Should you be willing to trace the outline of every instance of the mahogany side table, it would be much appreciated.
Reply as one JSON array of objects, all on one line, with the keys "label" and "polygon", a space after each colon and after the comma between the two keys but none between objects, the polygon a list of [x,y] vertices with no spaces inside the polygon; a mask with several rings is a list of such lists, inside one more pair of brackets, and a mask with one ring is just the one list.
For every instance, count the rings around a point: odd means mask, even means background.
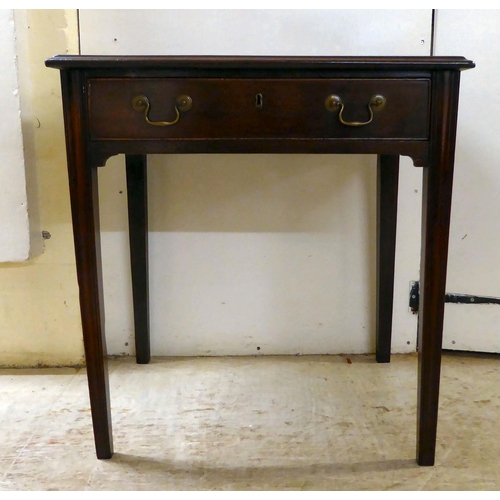
[{"label": "mahogany side table", "polygon": [[61,55],[46,60],[47,67],[60,68],[72,213],[83,332],[97,458],[108,459],[113,453],[104,328],[97,184],[97,170],[111,155],[126,154],[126,165],[137,363],[150,362],[149,336],[146,160],[147,153],[328,153],[377,154],[377,304],[376,361],[390,361],[399,155],[411,156],[415,166],[423,168],[423,196],[418,355],[417,463],[433,466],[435,457],[446,275],[460,72],[476,65],[463,57],[252,57],[74,56]]}]

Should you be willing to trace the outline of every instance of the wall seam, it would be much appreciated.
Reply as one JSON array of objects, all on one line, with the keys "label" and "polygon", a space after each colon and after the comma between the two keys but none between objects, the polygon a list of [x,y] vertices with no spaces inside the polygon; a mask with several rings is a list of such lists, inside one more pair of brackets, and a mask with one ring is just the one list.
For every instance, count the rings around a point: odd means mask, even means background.
[{"label": "wall seam", "polygon": [[435,38],[436,18],[436,9],[432,9],[431,24],[431,37],[430,52],[430,56],[434,56],[435,52]]},{"label": "wall seam", "polygon": [[81,55],[81,39],[80,20],[80,9],[77,9],[77,27],[78,45],[78,54]]}]

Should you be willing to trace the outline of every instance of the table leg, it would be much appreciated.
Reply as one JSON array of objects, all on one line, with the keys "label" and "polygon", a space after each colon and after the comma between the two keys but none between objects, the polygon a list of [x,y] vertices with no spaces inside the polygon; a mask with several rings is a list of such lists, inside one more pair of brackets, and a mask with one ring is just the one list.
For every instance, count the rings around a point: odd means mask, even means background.
[{"label": "table leg", "polygon": [[419,373],[418,402],[417,459],[420,465],[434,465],[437,429],[443,321],[444,317],[444,304],[449,221],[450,215],[449,204],[451,200],[451,171],[446,176],[439,167],[432,166],[424,168],[423,183],[424,204],[423,209],[423,242],[420,283],[420,296],[418,326],[418,369]]},{"label": "table leg", "polygon": [[421,256],[418,340],[418,370],[419,374],[418,391],[417,462],[421,465],[430,466],[434,464],[436,444],[443,326],[446,276],[454,160],[459,80],[459,71],[455,72],[440,72],[433,81],[431,134],[432,140],[429,164],[423,171],[422,247]]},{"label": "table leg", "polygon": [[137,364],[147,364],[150,360],[149,297],[148,268],[148,221],[147,198],[147,155],[126,155],[126,166],[129,222],[129,233],[132,281],[136,354]]},{"label": "table leg", "polygon": [[[111,458],[113,452],[106,345],[104,333],[104,312],[101,267],[98,200],[97,187],[97,168],[92,168],[87,171],[86,187],[75,186],[71,189],[73,198],[76,192],[80,193],[79,199],[72,202],[73,224],[75,235],[75,243],[77,270],[80,292],[80,301],[87,373],[97,457],[101,459]],[[88,195],[80,195],[86,190]]]},{"label": "table leg", "polygon": [[376,333],[376,361],[380,363],[390,362],[393,306],[396,233],[399,168],[399,156],[385,155],[379,155],[377,166],[377,300]]},{"label": "table leg", "polygon": [[77,272],[79,288],[82,325],[87,373],[96,452],[98,459],[112,458],[113,452],[108,376],[104,330],[104,315],[100,241],[98,188],[97,183],[97,168],[91,164],[83,120],[86,108],[85,93],[85,78],[82,72],[62,72],[61,76],[64,101],[69,104],[64,108],[67,148],[69,182]]}]

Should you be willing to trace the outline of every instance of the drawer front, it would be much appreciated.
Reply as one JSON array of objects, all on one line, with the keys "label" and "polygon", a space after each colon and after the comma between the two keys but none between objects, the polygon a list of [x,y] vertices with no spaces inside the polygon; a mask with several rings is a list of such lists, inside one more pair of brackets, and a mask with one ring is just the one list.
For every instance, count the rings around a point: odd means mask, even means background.
[{"label": "drawer front", "polygon": [[[166,139],[299,138],[386,139],[427,139],[429,132],[429,104],[430,82],[425,79],[392,80],[388,79],[185,79],[166,78],[101,79],[89,79],[89,101],[90,131],[92,139]],[[179,120],[174,125],[158,126],[147,122],[146,117],[151,123],[175,121],[177,117],[176,102],[180,95],[188,95],[192,99],[191,109],[179,112]],[[146,96],[150,106],[145,113],[145,104],[138,110],[132,106],[133,98],[139,95]],[[383,109],[370,108],[369,103],[373,95],[382,95],[386,100]],[[337,95],[343,104],[327,108],[325,102],[330,95]],[[364,123],[371,119],[371,123],[353,126],[353,122]]]}]

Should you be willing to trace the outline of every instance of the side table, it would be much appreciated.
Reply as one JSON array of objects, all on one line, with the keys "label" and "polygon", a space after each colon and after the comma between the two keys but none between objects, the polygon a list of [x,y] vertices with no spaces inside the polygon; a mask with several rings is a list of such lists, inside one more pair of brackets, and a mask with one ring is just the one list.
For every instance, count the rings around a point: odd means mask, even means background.
[{"label": "side table", "polygon": [[97,170],[111,155],[126,154],[126,164],[137,363],[150,362],[149,334],[146,157],[147,153],[323,153],[378,154],[377,216],[377,304],[376,361],[390,361],[399,155],[411,156],[415,166],[423,168],[422,238],[418,340],[418,390],[417,463],[432,466],[435,459],[446,273],[460,75],[461,71],[474,67],[474,63],[462,57],[247,57],[77,56],[59,55],[45,61],[47,66],[60,69],[67,150],[69,182],[86,361],[97,458],[111,458],[113,451],[104,331],[97,179]]}]

